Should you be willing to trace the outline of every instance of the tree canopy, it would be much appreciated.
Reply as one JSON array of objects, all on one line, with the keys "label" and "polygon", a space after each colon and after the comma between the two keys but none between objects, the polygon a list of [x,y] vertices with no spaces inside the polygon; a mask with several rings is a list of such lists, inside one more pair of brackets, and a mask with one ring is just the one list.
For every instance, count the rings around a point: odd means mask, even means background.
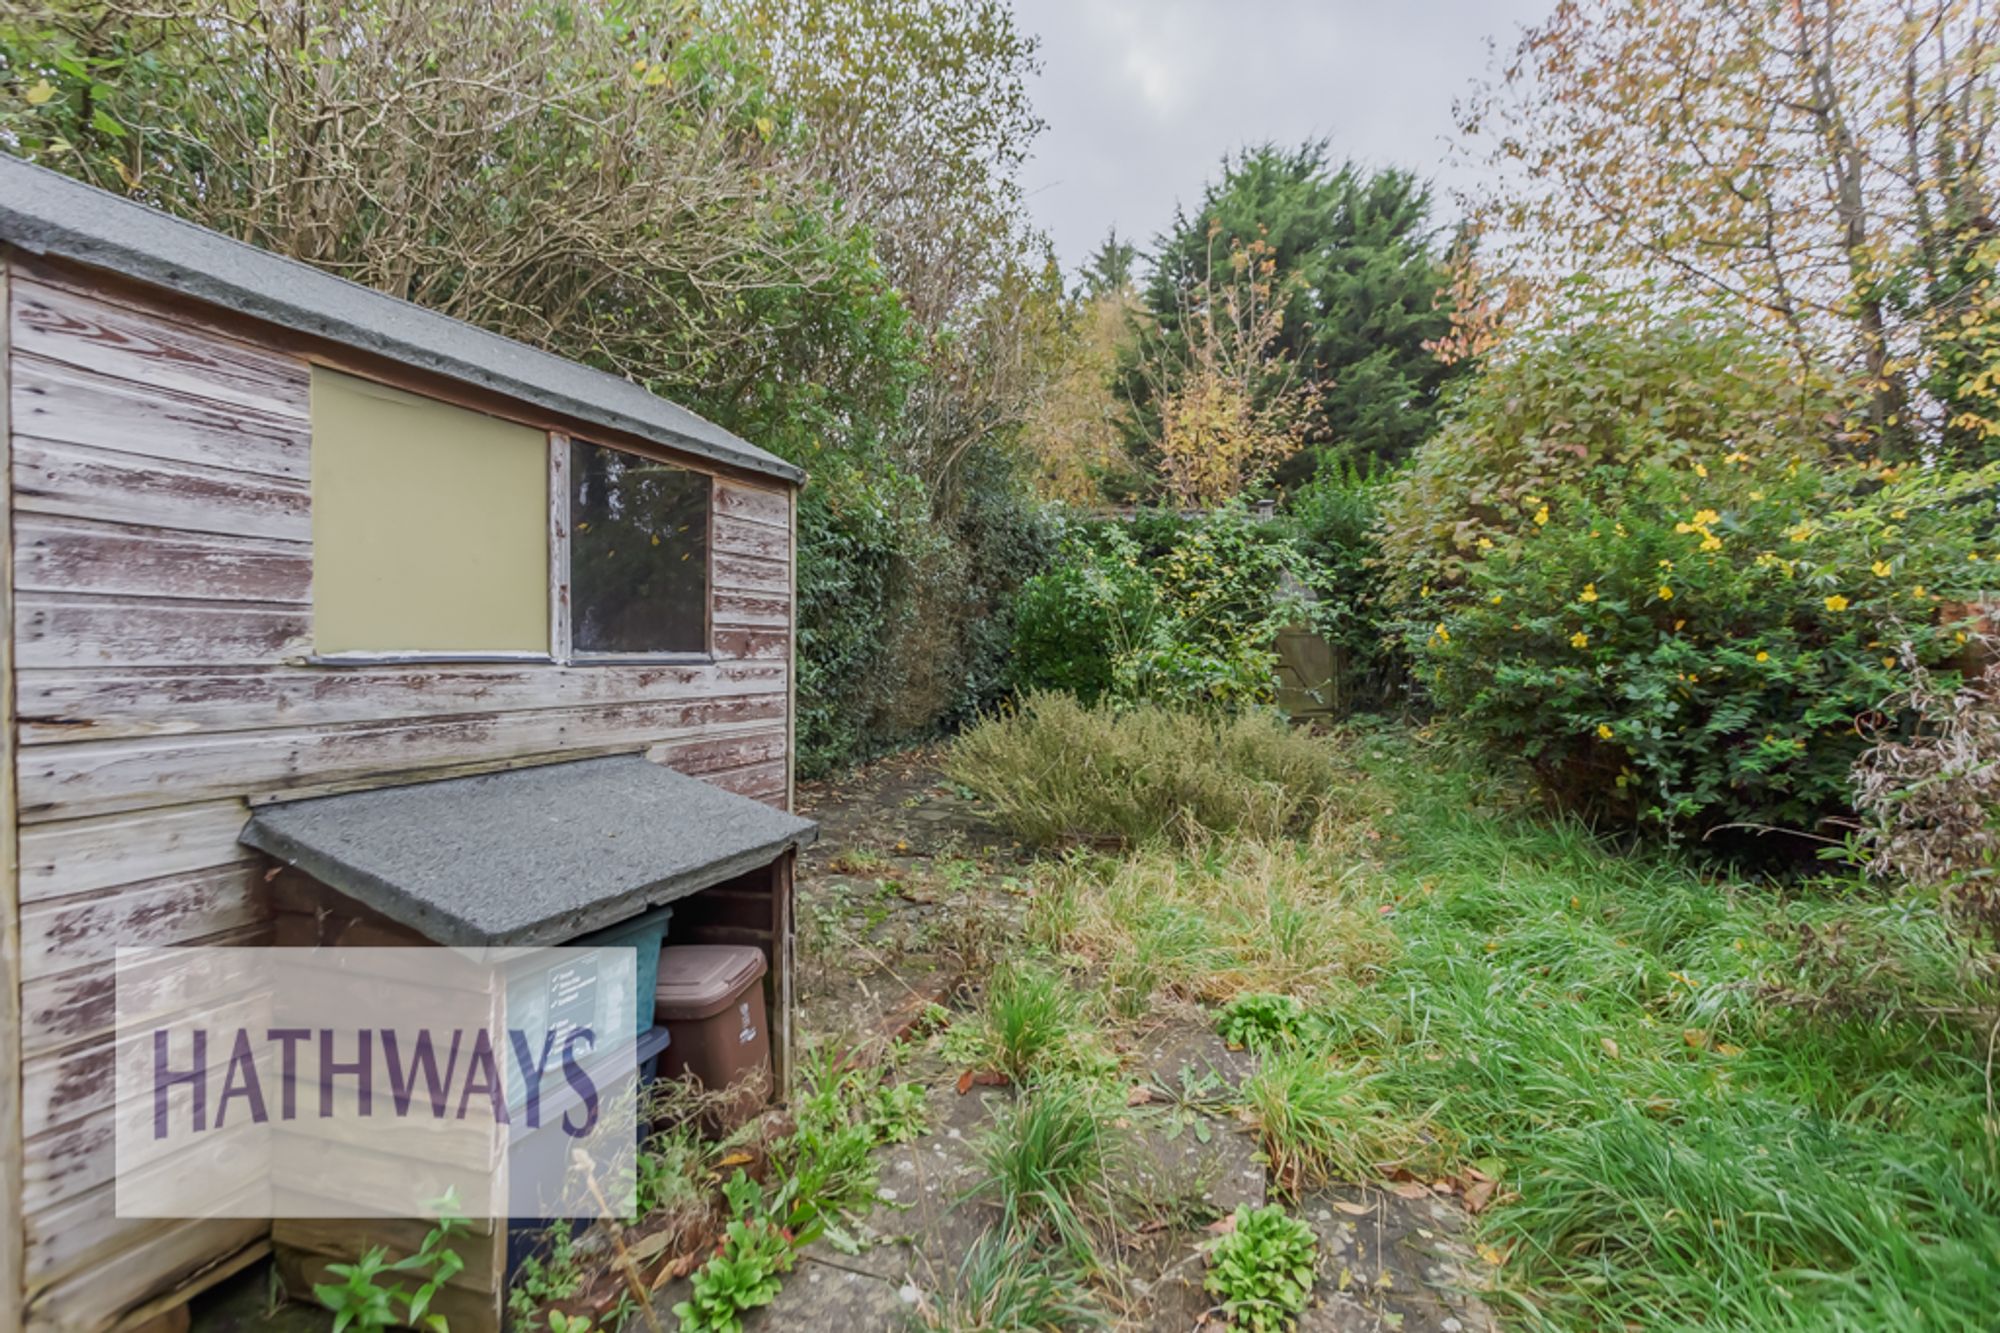
[{"label": "tree canopy", "polygon": [[[1428,346],[1450,332],[1449,302],[1428,186],[1408,172],[1332,165],[1324,140],[1289,149],[1267,144],[1228,159],[1194,212],[1180,211],[1158,245],[1157,259],[1143,295],[1150,323],[1142,356],[1155,362],[1188,363],[1190,337],[1223,265],[1240,265],[1243,249],[1254,246],[1268,259],[1281,321],[1267,355],[1284,359],[1315,392],[1317,400],[1301,444],[1345,456],[1392,460],[1405,456],[1433,428],[1442,387],[1464,367],[1443,364]],[[1142,373],[1135,362],[1123,379],[1137,436],[1157,439],[1164,386]],[[1293,482],[1311,474],[1313,457],[1303,451],[1284,462],[1279,475]]]}]

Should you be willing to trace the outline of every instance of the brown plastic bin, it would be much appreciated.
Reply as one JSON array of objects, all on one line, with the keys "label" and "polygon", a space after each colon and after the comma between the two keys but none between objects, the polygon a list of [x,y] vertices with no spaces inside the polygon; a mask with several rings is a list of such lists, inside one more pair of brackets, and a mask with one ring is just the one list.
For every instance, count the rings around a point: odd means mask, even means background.
[{"label": "brown plastic bin", "polygon": [[672,1040],[662,1055],[662,1072],[670,1079],[690,1075],[711,1092],[737,1086],[739,1093],[717,1109],[713,1122],[725,1132],[741,1124],[767,1102],[771,1086],[770,1049],[762,982],[768,964],[762,951],[752,946],[682,945],[661,950],[654,1022],[669,1028]]}]

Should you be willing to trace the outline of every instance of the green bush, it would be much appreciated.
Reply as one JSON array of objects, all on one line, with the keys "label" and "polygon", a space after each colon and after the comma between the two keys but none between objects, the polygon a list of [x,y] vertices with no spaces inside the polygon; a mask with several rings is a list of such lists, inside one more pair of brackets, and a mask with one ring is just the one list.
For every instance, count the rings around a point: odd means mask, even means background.
[{"label": "green bush", "polygon": [[1684,320],[1631,336],[1596,327],[1546,338],[1489,371],[1391,498],[1385,531],[1418,683],[1476,737],[1529,760],[1554,799],[1604,820],[1672,833],[1727,834],[1721,845],[1796,852],[1794,839],[1745,844],[1742,836],[1772,830],[1804,831],[1846,807],[1849,769],[1864,746],[1859,730],[1900,683],[1902,645],[1925,665],[1945,665],[1965,642],[1946,607],[1977,589],[1984,564],[1974,546],[1993,478],[1913,465],[1900,473],[1823,444],[1835,403],[1796,385],[1785,361],[1743,337]]},{"label": "green bush", "polygon": [[1329,707],[1338,714],[1384,705],[1400,695],[1408,666],[1393,633],[1391,607],[1378,527],[1380,504],[1391,474],[1380,467],[1350,462],[1326,464],[1312,481],[1289,496],[1279,522],[1305,559],[1309,583],[1317,599],[1313,624],[1332,649],[1335,671]]},{"label": "green bush", "polygon": [[1058,692],[1026,695],[1016,710],[988,718],[956,741],[946,762],[948,775],[983,796],[1003,823],[1033,843],[1073,841],[1138,843],[1164,837],[1196,841],[1210,833],[1242,832],[1256,836],[1276,836],[1303,828],[1330,805],[1339,786],[1338,752],[1324,741],[1293,729],[1265,710],[1229,715],[1177,711],[1151,705],[1120,709],[1106,703],[1090,707]]},{"label": "green bush", "polygon": [[1279,630],[1314,615],[1303,596],[1312,574],[1306,558],[1282,531],[1232,508],[1167,526],[1154,522],[1171,544],[1150,550],[1140,537],[1110,523],[1071,531],[1054,566],[1023,585],[1014,637],[1015,681],[1019,689],[1064,689],[1089,703],[1105,696],[1183,705],[1233,707],[1269,702],[1275,693],[1274,639]]}]

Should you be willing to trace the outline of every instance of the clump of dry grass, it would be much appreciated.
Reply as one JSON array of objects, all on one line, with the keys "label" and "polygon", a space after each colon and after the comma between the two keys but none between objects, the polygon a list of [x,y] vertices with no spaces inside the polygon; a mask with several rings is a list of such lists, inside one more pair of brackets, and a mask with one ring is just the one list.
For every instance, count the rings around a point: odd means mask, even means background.
[{"label": "clump of dry grass", "polygon": [[1118,859],[1076,856],[1051,873],[1031,908],[1031,927],[1054,949],[1085,956],[1105,969],[1115,988],[1139,1006],[1153,993],[1215,1005],[1252,991],[1292,995],[1310,1004],[1376,975],[1394,956],[1395,938],[1368,889],[1368,862],[1356,858],[1353,827],[1328,814],[1303,839],[1267,841],[1241,837],[1217,839],[1186,852],[1151,847]]},{"label": "clump of dry grass", "polygon": [[1270,838],[1303,829],[1342,800],[1350,781],[1337,744],[1292,728],[1282,718],[1266,713],[1227,715],[1179,711],[1148,705],[1121,709],[1108,703],[1089,708],[1064,693],[1028,695],[1015,711],[988,719],[958,739],[947,758],[947,775],[984,797],[1000,821],[1032,843],[1140,844],[1164,838],[1189,845],[1221,832]]}]

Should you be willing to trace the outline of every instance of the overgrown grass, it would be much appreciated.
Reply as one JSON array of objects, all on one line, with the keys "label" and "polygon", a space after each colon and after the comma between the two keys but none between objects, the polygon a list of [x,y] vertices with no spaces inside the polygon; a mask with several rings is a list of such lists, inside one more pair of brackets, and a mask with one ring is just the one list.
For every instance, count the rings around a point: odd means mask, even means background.
[{"label": "overgrown grass", "polygon": [[[1428,1179],[1474,1167],[1499,1183],[1474,1237],[1493,1266],[1493,1302],[1523,1327],[1992,1330],[2000,1314],[2000,1135],[1986,1069],[1995,997],[1968,968],[1930,905],[1872,894],[1852,879],[1782,884],[1738,881],[1663,853],[1625,852],[1526,807],[1520,777],[1466,765],[1442,744],[1387,726],[1331,743],[1289,736],[1361,770],[1317,788],[1339,812],[1289,836],[1183,836],[1178,849],[1153,842],[1118,859],[1078,854],[1048,874],[1029,919],[1036,944],[1087,960],[1135,1012],[1160,991],[1215,1004],[1258,996],[1263,1069],[1241,1092],[1281,1183],[1299,1187],[1401,1167]],[[1085,762],[1096,778],[1018,797],[1077,809],[1137,799]],[[996,1159],[992,1173],[1017,1200],[1074,1197]],[[1025,1119],[1008,1123],[1017,1160],[1058,1129]],[[1037,727],[1019,750],[1056,753],[1060,742]],[[1054,1114],[1036,1098],[1019,1116]]]},{"label": "overgrown grass", "polygon": [[1090,1269],[1096,1265],[1096,1232],[1114,1213],[1132,1166],[1129,1133],[1115,1124],[1118,1116],[1103,1087],[1084,1080],[1058,1078],[1038,1084],[997,1115],[993,1126],[977,1144],[983,1173],[973,1193],[996,1200],[1001,1212],[1000,1233],[1020,1244],[1046,1242],[1056,1244],[1071,1261]]},{"label": "overgrown grass", "polygon": [[1240,832],[1265,838],[1304,828],[1335,803],[1344,786],[1342,758],[1330,744],[1294,730],[1275,715],[1259,712],[1228,716],[1173,711],[1157,707],[1086,707],[1068,695],[1044,693],[1027,696],[1015,711],[987,719],[957,740],[946,763],[949,776],[983,796],[1002,823],[1036,845],[1069,842],[1139,844],[1163,837],[1189,843],[1212,833]]},{"label": "overgrown grass", "polygon": [[1117,1056],[1106,1047],[1085,1013],[1085,994],[1071,979],[1045,962],[1019,957],[998,966],[988,978],[979,1008],[955,1023],[945,1037],[944,1052],[952,1062],[997,1073],[1019,1086],[1045,1075],[1087,1074],[1109,1076],[1118,1068]]},{"label": "overgrown grass", "polygon": [[1664,857],[1615,855],[1578,826],[1505,812],[1491,779],[1409,754],[1399,736],[1385,733],[1360,748],[1394,798],[1384,887],[1395,895],[1400,953],[1373,986],[1323,1013],[1332,1030],[1321,1055],[1377,1068],[1368,1093],[1428,1122],[1437,1141],[1435,1168],[1474,1162],[1502,1177],[1502,1201],[1483,1218],[1483,1240],[1504,1256],[1498,1290],[1529,1323],[1558,1327],[1660,1327],[1992,1329],[2000,1283],[2000,1164],[1984,1069],[1986,1026],[1954,1018],[1994,998],[1965,992],[1956,954],[1933,913],[1830,885],[1791,888],[1721,882]]},{"label": "overgrown grass", "polygon": [[1241,1097],[1254,1119],[1276,1182],[1291,1194],[1335,1180],[1372,1180],[1404,1164],[1416,1141],[1415,1127],[1379,1090],[1380,1076],[1361,1062],[1344,1061],[1315,1046],[1282,1043],[1266,1051],[1257,1073],[1244,1083]]},{"label": "overgrown grass", "polygon": [[1085,1330],[1105,1327],[1109,1320],[1074,1269],[1054,1257],[1038,1254],[1001,1234],[988,1231],[968,1249],[952,1285],[938,1303],[927,1302],[919,1312],[923,1327],[936,1333],[1028,1333],[1035,1330]]},{"label": "overgrown grass", "polygon": [[1300,840],[1219,838],[1181,854],[1155,846],[1121,858],[1075,856],[1047,879],[1032,905],[1031,930],[1052,948],[1085,956],[1106,966],[1116,993],[1142,1008],[1154,991],[1206,1003],[1223,1003],[1247,992],[1282,992],[1310,1001],[1320,1001],[1377,975],[1394,955],[1394,936],[1380,913],[1373,886],[1341,822],[1327,816]]}]

